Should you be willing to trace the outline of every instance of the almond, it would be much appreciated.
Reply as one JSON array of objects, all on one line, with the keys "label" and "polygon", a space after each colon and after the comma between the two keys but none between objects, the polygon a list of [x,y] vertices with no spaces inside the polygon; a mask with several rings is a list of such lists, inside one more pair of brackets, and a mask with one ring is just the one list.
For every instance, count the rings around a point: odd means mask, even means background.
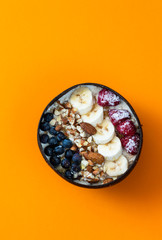
[{"label": "almond", "polygon": [[57,125],[55,128],[56,131],[60,131],[62,128],[62,126],[61,125]]},{"label": "almond", "polygon": [[83,121],[80,125],[83,130],[84,131],[89,134],[92,135],[96,134],[97,130],[95,129],[96,128],[91,125],[91,124],[84,122]]},{"label": "almond", "polygon": [[114,180],[110,178],[106,178],[108,179],[103,180],[103,184],[106,184],[113,181]]},{"label": "almond", "polygon": [[95,163],[100,164],[102,164],[104,162],[104,158],[101,154],[94,152],[91,152],[87,153],[84,157],[89,160],[90,160]]},{"label": "almond", "polygon": [[97,178],[93,178],[95,179],[88,179],[87,181],[90,183],[95,183],[99,182],[99,179]]}]

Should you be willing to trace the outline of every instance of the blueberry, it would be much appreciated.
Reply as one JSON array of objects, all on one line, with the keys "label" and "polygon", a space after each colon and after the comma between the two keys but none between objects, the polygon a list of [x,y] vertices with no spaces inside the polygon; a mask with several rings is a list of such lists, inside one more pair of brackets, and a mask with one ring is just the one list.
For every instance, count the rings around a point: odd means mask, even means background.
[{"label": "blueberry", "polygon": [[81,155],[80,155],[77,153],[75,153],[72,158],[73,163],[77,164],[78,166],[80,163],[82,158]]},{"label": "blueberry", "polygon": [[62,143],[62,145],[66,148],[71,148],[72,146],[73,145],[71,140],[69,139],[64,139]]},{"label": "blueberry", "polygon": [[44,121],[49,122],[53,119],[53,114],[51,113],[46,113],[44,116]]},{"label": "blueberry", "polygon": [[72,163],[71,168],[72,171],[75,172],[80,172],[81,170],[80,166],[75,163]]},{"label": "blueberry", "polygon": [[57,136],[58,141],[61,141],[65,139],[66,138],[64,134],[61,132],[59,132]]},{"label": "blueberry", "polygon": [[55,127],[51,127],[49,131],[50,134],[53,135],[57,135],[58,133],[59,132],[55,130]]},{"label": "blueberry", "polygon": [[60,155],[64,153],[64,147],[60,145],[61,146],[57,146],[54,148],[54,152],[58,155]]},{"label": "blueberry", "polygon": [[46,134],[44,134],[40,136],[40,142],[43,143],[47,143],[49,139],[49,136]]},{"label": "blueberry", "polygon": [[58,139],[57,141],[56,137],[51,137],[48,141],[49,144],[55,146],[58,144]]},{"label": "blueberry", "polygon": [[41,122],[40,125],[40,129],[43,131],[48,131],[50,128],[50,126],[48,122]]},{"label": "blueberry", "polygon": [[61,166],[66,169],[70,167],[70,160],[66,158],[64,158],[61,162]]},{"label": "blueberry", "polygon": [[65,173],[65,177],[69,179],[73,179],[73,174],[70,170],[66,170]]},{"label": "blueberry", "polygon": [[71,159],[74,154],[75,153],[71,150],[66,150],[65,155],[66,158]]},{"label": "blueberry", "polygon": [[44,150],[45,154],[48,156],[52,156],[53,154],[53,148],[51,146],[47,146]]},{"label": "blueberry", "polygon": [[50,159],[50,163],[55,167],[56,167],[61,163],[61,159],[60,158],[56,156],[52,156]]}]

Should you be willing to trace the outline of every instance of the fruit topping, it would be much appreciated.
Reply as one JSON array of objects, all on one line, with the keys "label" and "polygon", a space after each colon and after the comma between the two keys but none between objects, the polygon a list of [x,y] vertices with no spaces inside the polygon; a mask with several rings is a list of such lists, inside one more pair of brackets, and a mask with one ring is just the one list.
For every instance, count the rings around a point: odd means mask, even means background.
[{"label": "fruit topping", "polygon": [[53,148],[51,146],[47,146],[46,148],[45,146],[44,153],[48,156],[52,156],[53,154]]},{"label": "fruit topping", "polygon": [[60,141],[64,140],[66,137],[63,132],[59,132],[57,136],[57,140]]},{"label": "fruit topping", "polygon": [[48,141],[49,144],[55,146],[58,144],[58,141],[56,137],[51,137]]},{"label": "fruit topping", "polygon": [[50,128],[50,126],[48,122],[41,122],[40,125],[40,129],[43,131],[48,131]]},{"label": "fruit topping", "polygon": [[53,114],[51,113],[47,113],[45,114],[44,115],[44,121],[49,122],[53,119]]},{"label": "fruit topping", "polygon": [[116,130],[117,130],[119,134],[121,134],[125,136],[131,136],[135,134],[136,132],[136,128],[134,124],[131,120],[128,119],[123,121],[118,125],[117,124]]},{"label": "fruit topping", "polygon": [[60,146],[56,146],[54,149],[54,152],[55,154],[60,155],[64,153],[64,147],[62,145],[58,145]]},{"label": "fruit topping", "polygon": [[40,136],[40,142],[45,144],[46,143],[48,142],[49,138],[50,137],[46,134],[44,134]]},{"label": "fruit topping", "polygon": [[64,139],[62,142],[63,147],[66,148],[71,148],[72,146],[73,145],[71,140],[69,139]]},{"label": "fruit topping", "polygon": [[81,159],[82,159],[81,155],[78,154],[80,153],[75,153],[72,158],[72,162],[78,165],[81,163]]},{"label": "fruit topping", "polygon": [[137,154],[139,146],[140,141],[140,137],[139,134],[135,134],[134,136],[128,136],[121,138],[121,141],[122,145],[127,152],[133,155]]},{"label": "fruit topping", "polygon": [[58,133],[55,129],[55,127],[51,127],[49,131],[50,134],[53,135],[57,135]]},{"label": "fruit topping", "polygon": [[71,164],[69,159],[65,158],[61,161],[61,166],[66,169],[68,169],[69,168]]},{"label": "fruit topping", "polygon": [[131,115],[129,111],[128,110],[120,109],[110,109],[109,112],[109,116],[111,121],[114,126],[118,125],[121,121],[131,118]]},{"label": "fruit topping", "polygon": [[71,150],[66,150],[65,155],[66,158],[71,159],[72,159],[72,158],[74,154],[75,153]]},{"label": "fruit topping", "polygon": [[73,179],[73,174],[70,170],[66,170],[65,173],[65,177],[69,179]]},{"label": "fruit topping", "polygon": [[71,168],[71,169],[73,172],[77,172],[81,171],[81,170],[80,166],[75,163],[72,163]]},{"label": "fruit topping", "polygon": [[104,107],[105,106],[115,106],[119,104],[120,103],[120,99],[119,96],[118,96],[109,90],[103,89],[99,92],[98,97],[98,103],[99,105]]},{"label": "fruit topping", "polygon": [[50,159],[50,163],[55,167],[57,167],[61,162],[60,158],[57,156],[52,156]]}]

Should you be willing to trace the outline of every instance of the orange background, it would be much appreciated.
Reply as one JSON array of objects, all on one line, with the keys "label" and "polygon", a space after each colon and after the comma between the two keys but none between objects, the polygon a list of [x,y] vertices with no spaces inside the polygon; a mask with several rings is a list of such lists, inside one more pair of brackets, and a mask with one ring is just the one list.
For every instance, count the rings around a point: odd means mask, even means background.
[{"label": "orange background", "polygon": [[[0,240],[13,240],[26,239],[30,240],[51,239],[94,239],[126,239],[162,239],[162,159],[161,150],[162,126],[161,122],[162,116],[162,69],[162,1],[125,1],[85,1],[51,1],[40,1],[36,0],[22,1],[6,1],[1,1],[0,12],[1,35],[0,40],[0,54],[1,116],[0,120],[1,132],[0,136],[1,152],[0,195]],[[41,114],[48,102],[65,89],[75,84],[83,82],[95,82],[104,84],[114,89],[128,99],[136,111],[143,125],[144,137],[144,143],[140,160],[131,174],[122,182],[110,188],[91,190],[81,188],[71,185],[62,179],[46,164],[37,146],[37,126]]]}]

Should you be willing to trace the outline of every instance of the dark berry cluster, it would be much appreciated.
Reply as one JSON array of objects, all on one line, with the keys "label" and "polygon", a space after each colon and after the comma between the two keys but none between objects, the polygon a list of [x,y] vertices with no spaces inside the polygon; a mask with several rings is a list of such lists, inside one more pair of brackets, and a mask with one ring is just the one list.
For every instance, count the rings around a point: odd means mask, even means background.
[{"label": "dark berry cluster", "polygon": [[[81,162],[81,156],[76,152],[71,150],[70,148],[71,148],[73,144],[71,140],[66,137],[63,132],[59,131],[56,131],[55,127],[51,126],[49,122],[53,119],[53,114],[51,113],[45,113],[40,124],[40,128],[44,133],[40,135],[40,142],[44,144],[48,144],[44,149],[45,156],[46,155],[50,157],[50,163],[55,167],[59,166],[61,164],[62,167],[66,170],[65,173],[65,177],[69,179],[73,179],[75,177],[75,173],[76,173],[80,172],[81,168],[80,166]],[[51,138],[49,134],[53,136]]]}]

